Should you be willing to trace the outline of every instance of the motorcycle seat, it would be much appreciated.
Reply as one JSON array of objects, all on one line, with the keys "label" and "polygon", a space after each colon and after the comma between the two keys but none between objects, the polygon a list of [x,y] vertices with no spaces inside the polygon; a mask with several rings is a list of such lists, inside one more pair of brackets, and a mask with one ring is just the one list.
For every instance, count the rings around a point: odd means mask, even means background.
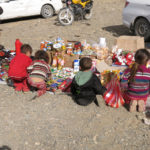
[{"label": "motorcycle seat", "polygon": [[92,0],[72,0],[72,3],[77,4],[78,4],[82,5],[83,9],[86,5],[86,4],[90,2]]}]

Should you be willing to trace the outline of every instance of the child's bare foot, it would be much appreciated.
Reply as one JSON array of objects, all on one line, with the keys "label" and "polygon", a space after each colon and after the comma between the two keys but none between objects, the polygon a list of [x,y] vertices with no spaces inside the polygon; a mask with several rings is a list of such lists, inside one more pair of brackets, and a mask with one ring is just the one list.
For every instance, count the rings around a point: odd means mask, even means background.
[{"label": "child's bare foot", "polygon": [[29,88],[25,87],[23,87],[23,93],[26,93],[30,91]]},{"label": "child's bare foot", "polygon": [[135,112],[136,110],[137,105],[137,101],[136,100],[132,100],[130,103],[130,107],[129,111],[131,112]]},{"label": "child's bare foot", "polygon": [[22,91],[22,87],[15,87],[15,91],[18,92]]},{"label": "child's bare foot", "polygon": [[145,104],[144,100],[139,100],[138,103],[138,111],[140,112],[144,112],[145,110]]}]

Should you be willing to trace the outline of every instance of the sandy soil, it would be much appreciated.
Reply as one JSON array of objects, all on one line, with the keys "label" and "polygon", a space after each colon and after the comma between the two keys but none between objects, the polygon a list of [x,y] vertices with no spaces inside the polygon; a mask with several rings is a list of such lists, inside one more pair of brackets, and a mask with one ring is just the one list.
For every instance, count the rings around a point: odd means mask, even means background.
[{"label": "sandy soil", "polygon": [[[100,107],[97,107],[94,103],[86,107],[82,107],[75,104],[69,96],[63,95],[52,95],[48,92],[43,96],[33,101],[29,101],[32,95],[30,92],[26,94],[20,93],[15,93],[13,89],[5,85],[0,85],[0,146],[7,145],[13,150],[117,150],[148,150],[150,146],[150,127],[142,123],[142,119],[144,115],[143,113],[129,113],[125,106],[118,109],[114,109],[106,106],[101,96],[98,96]],[[95,0],[93,12],[94,12],[93,18],[89,21],[82,21],[74,22],[72,26],[65,27],[61,26],[57,23],[57,15],[50,19],[44,19],[37,17],[7,21],[3,22],[0,26],[0,44],[4,44],[7,49],[14,49],[15,38],[19,38],[24,43],[30,43],[35,52],[38,49],[42,40],[53,40],[59,36],[66,39],[73,40],[79,40],[86,39],[90,42],[98,42],[100,37],[106,37],[108,46],[110,47],[114,44],[115,38],[121,35],[128,35],[130,34],[127,28],[122,25],[122,21],[121,12],[124,5],[124,0]]]}]

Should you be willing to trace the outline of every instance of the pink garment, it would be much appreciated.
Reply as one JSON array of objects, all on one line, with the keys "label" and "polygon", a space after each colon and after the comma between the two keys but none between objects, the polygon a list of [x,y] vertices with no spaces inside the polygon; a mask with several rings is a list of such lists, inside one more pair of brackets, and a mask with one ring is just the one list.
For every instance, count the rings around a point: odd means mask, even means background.
[{"label": "pink garment", "polygon": [[38,89],[37,93],[39,94],[37,95],[38,97],[46,93],[46,85],[45,81],[40,82],[36,82],[32,81],[32,80],[29,76],[28,80],[28,84],[29,82],[30,86],[34,87]]}]

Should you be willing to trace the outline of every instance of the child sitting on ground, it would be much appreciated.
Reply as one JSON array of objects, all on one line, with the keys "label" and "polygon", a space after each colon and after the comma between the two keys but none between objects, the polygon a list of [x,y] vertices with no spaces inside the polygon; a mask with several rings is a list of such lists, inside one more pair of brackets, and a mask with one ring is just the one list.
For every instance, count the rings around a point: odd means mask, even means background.
[{"label": "child sitting on ground", "polygon": [[20,53],[13,58],[10,63],[9,67],[8,76],[10,77],[14,84],[15,90],[15,91],[19,91],[28,92],[29,90],[29,89],[27,85],[27,67],[30,65],[32,61],[30,57],[32,53],[32,49],[30,45],[26,44],[23,44],[21,47],[21,53]]},{"label": "child sitting on ground", "polygon": [[150,53],[145,49],[141,49],[137,51],[135,55],[135,63],[130,67],[125,70],[121,81],[121,87],[123,92],[124,90],[124,98],[126,102],[126,103],[130,103],[130,106],[129,111],[132,112],[136,111],[136,107],[138,106],[138,110],[139,112],[143,112],[145,109],[145,105],[147,98],[149,94],[150,88],[150,69],[146,67],[146,65],[150,57]]},{"label": "child sitting on ground", "polygon": [[106,88],[102,86],[99,78],[94,74],[93,74],[91,70],[90,70],[92,66],[92,60],[90,58],[86,57],[85,57],[80,60],[80,70],[75,76],[72,82],[71,87],[71,93],[72,93],[74,97],[74,101],[78,104],[81,105],[86,106],[93,102],[95,102],[96,105],[99,106],[97,100],[96,95],[98,94],[103,95],[106,90]]},{"label": "child sitting on ground", "polygon": [[49,56],[48,55],[45,51],[41,50],[40,50],[35,53],[35,55],[34,60],[28,68],[29,73],[28,82],[31,87],[35,87],[37,89],[37,93],[36,94],[32,99],[36,99],[35,98],[40,96],[46,93],[46,84],[47,78],[48,80],[51,74],[50,70],[50,66],[48,64],[49,60]]}]

